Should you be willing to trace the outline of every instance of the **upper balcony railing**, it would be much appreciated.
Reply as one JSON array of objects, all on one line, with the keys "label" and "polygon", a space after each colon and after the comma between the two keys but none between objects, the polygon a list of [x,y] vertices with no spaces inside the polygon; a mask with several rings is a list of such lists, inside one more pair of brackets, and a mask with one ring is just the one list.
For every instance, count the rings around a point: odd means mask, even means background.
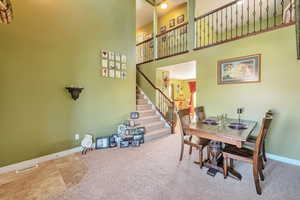
[{"label": "upper balcony railing", "polygon": [[173,29],[167,31],[160,34],[155,37],[157,37],[158,59],[160,59],[168,57],[177,55],[188,51],[187,46],[187,41],[188,43],[187,37],[188,27],[188,23],[184,23],[184,24],[178,26]]},{"label": "upper balcony railing", "polygon": [[137,44],[136,47],[136,60],[138,64],[140,64],[150,62],[154,60],[154,41],[153,37]]},{"label": "upper balcony railing", "polygon": [[295,23],[295,4],[294,0],[237,0],[230,3],[203,15],[195,19],[196,39],[196,49],[200,49],[216,45],[245,37],[290,25]]},{"label": "upper balcony railing", "polygon": [[[195,28],[194,37],[195,39],[194,50],[202,49],[232,41],[257,34],[295,24],[296,20],[296,0],[236,0],[196,18],[195,19]],[[149,39],[137,44],[137,63],[140,64],[152,61],[156,59],[161,59],[185,53],[193,49],[188,49],[188,35],[189,29],[188,23],[183,24],[165,32],[159,34],[155,36],[157,49],[154,49],[154,38]],[[153,55],[157,52],[157,58]]]}]

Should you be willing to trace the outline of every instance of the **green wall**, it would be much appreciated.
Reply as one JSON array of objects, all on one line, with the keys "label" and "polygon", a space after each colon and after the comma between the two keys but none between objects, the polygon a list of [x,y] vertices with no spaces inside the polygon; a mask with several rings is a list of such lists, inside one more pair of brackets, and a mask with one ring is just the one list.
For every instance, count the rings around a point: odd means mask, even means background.
[{"label": "green wall", "polygon": [[[261,34],[209,48],[146,64],[140,66],[141,70],[154,82],[156,79],[156,68],[196,60],[197,62],[197,105],[204,105],[208,116],[222,113],[226,113],[233,117],[236,117],[235,111],[237,107],[245,107],[246,111],[243,118],[261,121],[264,114],[269,108],[275,111],[275,115],[271,130],[267,140],[267,151],[273,154],[290,158],[300,160],[300,150],[299,146],[300,136],[300,95],[299,90],[300,80],[299,76],[300,72],[300,61],[297,60],[296,47],[295,26],[289,26],[289,27]],[[235,57],[244,56],[258,53],[262,53],[262,82],[255,84],[244,84],[222,85],[217,85],[217,64],[218,60]],[[142,78],[138,77],[139,84],[145,85],[146,84]],[[151,91],[145,90],[147,95],[152,96]]]},{"label": "green wall", "polygon": [[[1,86],[0,101],[0,167],[21,161],[68,149],[78,145],[74,136],[77,132],[82,137],[87,133],[92,133],[98,136],[111,135],[121,121],[127,118],[129,112],[135,110],[135,0],[91,0],[87,1],[77,0],[64,0],[60,1],[46,0],[29,0],[25,1],[13,1],[15,17],[11,25],[0,25],[0,82]],[[128,56],[128,78],[124,80],[102,78],[100,74],[100,59],[99,55],[101,48],[122,53]],[[85,89],[78,101],[73,101],[64,87],[68,85],[82,85]]]}]

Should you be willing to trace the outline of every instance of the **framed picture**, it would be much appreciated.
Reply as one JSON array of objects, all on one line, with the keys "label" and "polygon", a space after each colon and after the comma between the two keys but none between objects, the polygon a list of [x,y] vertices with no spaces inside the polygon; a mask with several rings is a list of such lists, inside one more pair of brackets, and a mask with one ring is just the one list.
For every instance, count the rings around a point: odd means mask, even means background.
[{"label": "framed picture", "polygon": [[241,57],[228,59],[219,61],[218,64],[218,84],[229,84],[250,83],[257,83],[261,81],[261,54],[254,54],[256,55],[252,55]]},{"label": "framed picture", "polygon": [[113,61],[109,61],[109,68],[113,69],[114,67],[115,69],[115,62]]},{"label": "framed picture", "polygon": [[109,148],[110,140],[110,138],[108,137],[102,137],[100,138],[96,138],[95,147],[97,149],[102,149]]},{"label": "framed picture", "polygon": [[115,58],[115,53],[113,52],[109,52],[109,58],[110,60],[114,60]]},{"label": "framed picture", "polygon": [[117,70],[116,72],[115,70],[115,74],[116,78],[121,78],[121,72]]},{"label": "framed picture", "polygon": [[139,117],[139,112],[131,112],[130,115],[130,119],[138,119]]},{"label": "framed picture", "polygon": [[102,67],[107,68],[108,66],[108,60],[104,59],[102,59]]},{"label": "framed picture", "polygon": [[160,33],[162,33],[166,31],[167,30],[166,26],[162,26],[160,29]]},{"label": "framed picture", "polygon": [[104,50],[101,50],[101,54],[102,58],[108,58],[108,52]]},{"label": "framed picture", "polygon": [[106,68],[102,68],[102,76],[104,77],[108,77],[108,69]]},{"label": "framed picture", "polygon": [[177,24],[180,24],[184,22],[185,16],[183,15],[181,15],[177,17]]},{"label": "framed picture", "polygon": [[109,144],[110,148],[117,147],[117,138],[118,136],[114,134],[115,135],[110,136],[109,139]]},{"label": "framed picture", "polygon": [[170,20],[169,23],[169,28],[173,28],[175,25],[175,18],[174,18]]},{"label": "framed picture", "polygon": [[127,61],[127,57],[124,55],[122,55],[121,58],[122,63],[126,63]]},{"label": "framed picture", "polygon": [[120,70],[121,68],[121,64],[118,62],[115,63],[116,69]]},{"label": "framed picture", "polygon": [[115,71],[113,70],[109,70],[109,77],[111,78],[115,78]]},{"label": "framed picture", "polygon": [[125,73],[127,72],[121,72],[121,79],[124,79],[122,80],[126,79],[127,74]]},{"label": "framed picture", "polygon": [[140,145],[140,141],[138,140],[134,140],[131,142],[131,146],[134,147],[139,147]]},{"label": "framed picture", "polygon": [[115,55],[116,61],[120,62],[121,61],[121,57],[120,53],[116,53]]},{"label": "framed picture", "polygon": [[126,64],[122,64],[122,70],[126,70],[127,69],[127,65]]}]

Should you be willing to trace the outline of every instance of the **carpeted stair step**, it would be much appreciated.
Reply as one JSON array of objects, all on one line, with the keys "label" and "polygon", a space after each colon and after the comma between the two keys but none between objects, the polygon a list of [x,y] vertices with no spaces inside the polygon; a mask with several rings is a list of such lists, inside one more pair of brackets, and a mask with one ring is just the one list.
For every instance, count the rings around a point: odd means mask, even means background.
[{"label": "carpeted stair step", "polygon": [[145,104],[147,105],[137,105],[137,109],[138,111],[143,110],[147,110],[152,109],[152,106],[149,104]]},{"label": "carpeted stair step", "polygon": [[136,103],[137,101],[137,105],[141,105],[148,104],[148,100],[146,99],[137,99]]},{"label": "carpeted stair step", "polygon": [[144,110],[138,111],[140,115],[140,117],[150,116],[151,115],[155,115],[156,114],[155,110],[150,109],[148,110]]},{"label": "carpeted stair step", "polygon": [[137,99],[144,99],[144,95],[142,94],[136,94]]},{"label": "carpeted stair step", "polygon": [[155,115],[149,115],[151,116],[141,117],[140,118],[135,120],[137,123],[141,123],[143,124],[148,123],[157,122],[161,120],[160,117],[161,116]]},{"label": "carpeted stair step", "polygon": [[146,128],[146,132],[149,132],[160,129],[165,127],[165,122],[163,121],[159,121],[155,122],[147,123],[142,123],[141,126],[144,126]]},{"label": "carpeted stair step", "polygon": [[171,134],[171,129],[169,128],[160,128],[162,129],[158,129],[153,131],[146,132],[145,137],[145,142],[149,142],[149,141],[163,137]]}]

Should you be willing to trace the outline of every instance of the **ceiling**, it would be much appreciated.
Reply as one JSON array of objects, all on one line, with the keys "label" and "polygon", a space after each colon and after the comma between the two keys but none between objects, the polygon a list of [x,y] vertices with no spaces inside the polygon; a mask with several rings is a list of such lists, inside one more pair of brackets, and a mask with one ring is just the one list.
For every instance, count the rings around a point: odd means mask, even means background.
[{"label": "ceiling", "polygon": [[158,69],[169,71],[170,73],[170,78],[173,79],[185,80],[192,79],[196,79],[196,61],[190,61],[192,62],[182,63],[170,66],[160,68]]},{"label": "ceiling", "polygon": [[[153,18],[153,7],[145,0],[136,0],[136,27],[139,28],[152,22]],[[158,15],[161,16],[165,15],[167,13],[175,7],[185,2],[187,2],[187,0],[166,0],[168,7],[169,8],[165,9],[158,8]],[[160,0],[158,1],[162,1],[162,2],[164,1]]]}]

